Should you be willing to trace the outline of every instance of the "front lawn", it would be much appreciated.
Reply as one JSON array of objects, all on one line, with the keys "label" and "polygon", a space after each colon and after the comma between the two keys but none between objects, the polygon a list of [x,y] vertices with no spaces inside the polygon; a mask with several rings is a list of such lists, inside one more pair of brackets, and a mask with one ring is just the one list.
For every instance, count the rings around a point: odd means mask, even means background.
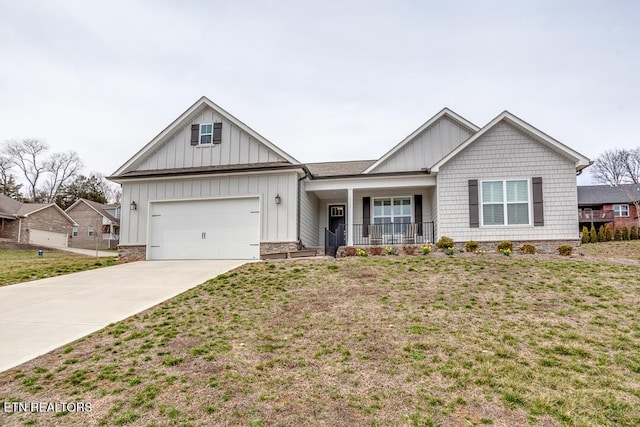
[{"label": "front lawn", "polygon": [[586,256],[603,258],[626,259],[640,261],[640,240],[634,240],[632,241],[616,241],[585,244],[581,245],[580,252],[584,253]]},{"label": "front lawn", "polygon": [[227,425],[363,425],[464,426],[585,425],[640,426],[640,266],[586,261],[579,259],[489,256],[466,257],[380,257],[252,263],[208,282],[158,306],[0,375],[0,401],[91,402],[91,413],[45,414],[0,414],[0,425],[173,425],[196,426]]},{"label": "front lawn", "polygon": [[0,286],[24,282],[32,280],[56,276],[116,264],[116,257],[110,258],[96,258],[78,254],[50,249],[45,249],[42,257],[38,256],[38,250],[20,250],[0,249]]}]

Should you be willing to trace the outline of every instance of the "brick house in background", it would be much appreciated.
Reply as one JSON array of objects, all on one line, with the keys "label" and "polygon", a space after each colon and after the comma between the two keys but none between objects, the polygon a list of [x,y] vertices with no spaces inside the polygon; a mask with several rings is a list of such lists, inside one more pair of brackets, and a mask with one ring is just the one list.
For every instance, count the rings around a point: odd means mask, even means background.
[{"label": "brick house in background", "polygon": [[640,184],[625,184],[617,186],[602,185],[582,186],[578,186],[578,204],[579,226],[581,229],[584,225],[588,227],[595,226],[597,230],[601,225],[611,224],[611,228],[627,226],[629,228],[634,225],[638,226],[638,212],[634,203],[640,200]]},{"label": "brick house in background", "polygon": [[73,219],[54,203],[45,204],[31,203],[23,203],[0,193],[0,239],[13,242],[26,243],[48,247],[67,247],[72,228],[76,225]]},{"label": "brick house in background", "polygon": [[89,249],[116,249],[119,241],[120,225],[120,204],[104,204],[80,198],[64,211],[77,223],[73,228],[72,235],[70,242],[70,247]]}]

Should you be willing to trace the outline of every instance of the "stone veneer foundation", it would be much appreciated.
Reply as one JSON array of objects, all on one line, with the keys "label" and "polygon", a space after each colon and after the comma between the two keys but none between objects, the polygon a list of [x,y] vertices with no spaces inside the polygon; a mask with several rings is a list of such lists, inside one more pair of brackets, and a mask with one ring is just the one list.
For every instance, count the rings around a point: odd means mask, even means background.
[{"label": "stone veneer foundation", "polygon": [[[118,248],[118,254],[121,261],[131,261],[146,260],[146,245],[120,245]],[[299,248],[296,242],[262,242],[260,245],[260,254],[263,255],[273,253],[286,253],[295,251]]]}]

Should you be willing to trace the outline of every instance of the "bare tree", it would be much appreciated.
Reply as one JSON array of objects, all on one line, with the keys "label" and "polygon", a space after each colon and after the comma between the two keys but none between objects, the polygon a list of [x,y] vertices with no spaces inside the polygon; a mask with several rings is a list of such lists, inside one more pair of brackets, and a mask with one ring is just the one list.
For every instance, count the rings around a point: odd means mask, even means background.
[{"label": "bare tree", "polygon": [[623,185],[619,187],[626,195],[629,199],[631,203],[635,206],[636,212],[636,218],[639,232],[640,230],[640,185]]},{"label": "bare tree", "polygon": [[43,175],[46,171],[46,162],[42,157],[49,148],[45,142],[37,139],[24,139],[20,141],[14,140],[6,142],[3,152],[11,164],[16,166],[22,173],[28,184],[29,197],[35,202],[39,201],[40,197],[38,190],[38,185]]},{"label": "bare tree", "polygon": [[625,165],[627,180],[637,185],[640,181],[640,147],[638,148],[627,151],[627,155],[625,158]]},{"label": "bare tree", "polygon": [[624,182],[627,171],[625,164],[628,154],[626,150],[618,149],[612,149],[604,152],[597,158],[591,170],[592,175],[596,181],[609,185],[616,186]]},{"label": "bare tree", "polygon": [[7,157],[0,155],[0,193],[16,199],[21,201],[20,189],[22,185],[17,183],[14,177],[11,173],[11,169],[13,165]]},{"label": "bare tree", "polygon": [[70,151],[66,153],[53,153],[45,163],[45,169],[48,173],[48,177],[45,186],[47,202],[53,202],[58,194],[62,186],[72,178],[77,175],[82,168],[82,162],[75,151]]}]

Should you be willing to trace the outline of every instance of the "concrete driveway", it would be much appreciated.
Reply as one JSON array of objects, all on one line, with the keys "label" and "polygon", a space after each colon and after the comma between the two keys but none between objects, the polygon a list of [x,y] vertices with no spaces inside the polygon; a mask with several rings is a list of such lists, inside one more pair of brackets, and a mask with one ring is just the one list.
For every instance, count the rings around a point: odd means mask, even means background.
[{"label": "concrete driveway", "polygon": [[103,328],[109,324],[126,318],[177,295],[207,280],[244,264],[246,260],[195,260],[191,261],[141,261],[8,286],[0,287],[0,372],[4,371]]}]

